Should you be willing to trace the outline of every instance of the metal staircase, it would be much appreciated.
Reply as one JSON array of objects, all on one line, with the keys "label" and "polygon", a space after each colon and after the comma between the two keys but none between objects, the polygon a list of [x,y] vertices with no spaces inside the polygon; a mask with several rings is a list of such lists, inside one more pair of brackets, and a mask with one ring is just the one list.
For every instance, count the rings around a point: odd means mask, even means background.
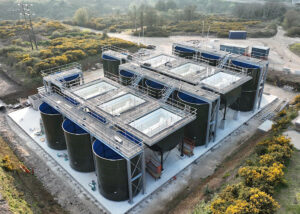
[{"label": "metal staircase", "polygon": [[143,78],[143,75],[137,75],[134,80],[133,79],[132,85],[134,88],[138,87],[138,85]]},{"label": "metal staircase", "polygon": [[175,88],[173,86],[168,88],[163,92],[162,97],[163,98],[161,98],[163,102],[166,102],[169,97],[170,97],[173,92],[174,92]]},{"label": "metal staircase", "polygon": [[232,54],[227,54],[225,57],[220,60],[220,62],[217,67],[219,68],[223,68],[227,62],[231,55]]}]

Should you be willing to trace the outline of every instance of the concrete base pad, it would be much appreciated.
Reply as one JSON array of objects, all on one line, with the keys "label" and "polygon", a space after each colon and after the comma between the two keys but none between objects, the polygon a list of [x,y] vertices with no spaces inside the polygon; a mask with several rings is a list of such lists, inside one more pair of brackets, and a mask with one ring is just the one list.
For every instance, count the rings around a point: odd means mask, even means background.
[{"label": "concrete base pad", "polygon": [[70,167],[68,161],[64,159],[63,154],[67,154],[67,150],[61,151],[56,151],[47,147],[45,140],[45,136],[36,136],[35,133],[40,130],[39,126],[40,114],[31,108],[26,108],[10,113],[9,117],[17,124],[43,149],[63,168],[83,187],[90,196],[96,200],[111,213],[124,213],[130,210],[156,190],[175,176],[193,162],[206,153],[220,142],[227,136],[258,113],[263,108],[276,99],[276,97],[264,95],[261,106],[262,108],[255,112],[240,112],[239,115],[238,120],[234,120],[234,111],[228,111],[226,125],[224,129],[218,129],[216,141],[209,144],[207,148],[203,146],[195,148],[193,157],[180,157],[180,152],[176,149],[172,150],[168,155],[168,157],[164,163],[164,170],[160,179],[156,180],[147,173],[146,178],[147,185],[146,188],[146,194],[141,193],[134,197],[134,203],[130,204],[126,201],[120,202],[116,202],[105,199],[98,191],[92,191],[89,185],[93,180],[97,181],[95,173],[83,173],[77,172]]}]

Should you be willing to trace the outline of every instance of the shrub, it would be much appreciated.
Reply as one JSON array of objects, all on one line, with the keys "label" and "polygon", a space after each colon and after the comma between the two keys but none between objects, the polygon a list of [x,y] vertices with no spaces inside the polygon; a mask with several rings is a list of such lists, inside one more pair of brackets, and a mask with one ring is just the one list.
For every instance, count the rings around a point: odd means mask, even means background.
[{"label": "shrub", "polygon": [[300,37],[300,27],[292,27],[288,29],[286,35],[290,37]]},{"label": "shrub", "polygon": [[9,171],[11,171],[15,169],[15,168],[12,162],[11,161],[9,156],[7,155],[3,158],[2,158],[1,162],[1,166],[4,170]]},{"label": "shrub", "polygon": [[274,163],[277,162],[282,164],[286,164],[291,157],[293,150],[293,146],[290,142],[290,139],[286,137],[281,135],[276,137],[276,136],[271,139],[269,139],[259,143],[256,147],[256,152],[260,155],[259,159],[260,158],[259,162],[261,166],[270,166]]},{"label": "shrub", "polygon": [[53,56],[53,54],[51,50],[49,49],[42,49],[44,50],[40,50],[39,56],[43,59],[45,59]]},{"label": "shrub", "polygon": [[77,61],[83,59],[85,56],[86,58],[86,53],[84,51],[80,50],[70,50],[72,51],[68,51],[63,54],[66,55],[70,62],[71,61]]},{"label": "shrub", "polygon": [[271,214],[275,212],[279,207],[278,203],[269,195],[256,188],[245,187],[242,183],[228,186],[220,192],[218,196],[212,201],[211,206],[211,210],[213,214],[239,214],[243,213],[248,214],[255,214],[255,213],[259,214],[263,213],[264,214]]},{"label": "shrub", "polygon": [[283,170],[284,166],[282,164],[278,163],[273,163],[272,166],[268,167],[262,166],[248,166],[240,168],[238,173],[244,180],[245,185],[249,187],[255,187],[267,193],[273,193],[274,189],[275,186],[283,182],[283,178],[284,174]]}]

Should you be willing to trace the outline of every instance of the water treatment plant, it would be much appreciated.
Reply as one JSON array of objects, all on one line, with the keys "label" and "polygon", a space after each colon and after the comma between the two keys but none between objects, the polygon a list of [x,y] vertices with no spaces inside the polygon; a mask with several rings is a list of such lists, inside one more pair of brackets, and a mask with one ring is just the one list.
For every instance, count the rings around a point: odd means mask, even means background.
[{"label": "water treatment plant", "polygon": [[37,89],[41,103],[37,111],[30,107],[10,113],[9,117],[16,123],[56,162],[71,176],[99,206],[99,212],[112,213],[127,213],[199,158],[217,145],[225,138],[275,100],[276,97],[263,94],[265,81],[268,70],[268,61],[218,50],[203,48],[196,41],[181,43],[174,43],[172,55],[153,50],[141,49],[134,54],[116,47],[103,47],[101,59],[103,65],[102,74],[95,72],[91,75],[83,72],[80,65],[75,63],[43,71],[43,86]]}]

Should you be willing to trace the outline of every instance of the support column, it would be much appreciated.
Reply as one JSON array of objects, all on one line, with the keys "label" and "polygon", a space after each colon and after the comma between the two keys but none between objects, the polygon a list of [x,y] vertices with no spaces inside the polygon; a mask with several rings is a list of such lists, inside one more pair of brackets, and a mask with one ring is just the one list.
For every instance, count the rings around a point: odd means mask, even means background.
[{"label": "support column", "polygon": [[217,132],[218,120],[219,111],[220,105],[220,99],[221,101],[220,97],[217,102],[216,111],[215,121],[214,128],[214,134],[213,141],[217,140],[216,139]]},{"label": "support column", "polygon": [[235,111],[233,117],[234,120],[238,120],[239,116],[240,111],[239,113],[239,111]]},{"label": "support column", "polygon": [[161,170],[163,171],[164,170],[163,165],[163,154],[162,150],[160,151],[161,155]]},{"label": "support column", "polygon": [[184,140],[182,140],[181,147],[181,155],[179,156],[183,157],[184,155],[183,151],[184,147]]},{"label": "support column", "polygon": [[208,116],[207,129],[206,135],[205,148],[206,148],[208,147],[209,141],[210,130],[211,126],[210,127],[211,120],[212,108],[212,104],[210,101],[209,106]]},{"label": "support column", "polygon": [[143,151],[142,154],[142,183],[143,181],[142,188],[142,194],[146,194],[146,171],[145,156],[145,151]]},{"label": "support column", "polygon": [[131,168],[131,163],[130,159],[125,160],[127,161],[127,169],[128,183],[129,199],[129,203],[132,204],[133,202],[133,198],[132,187]]}]

